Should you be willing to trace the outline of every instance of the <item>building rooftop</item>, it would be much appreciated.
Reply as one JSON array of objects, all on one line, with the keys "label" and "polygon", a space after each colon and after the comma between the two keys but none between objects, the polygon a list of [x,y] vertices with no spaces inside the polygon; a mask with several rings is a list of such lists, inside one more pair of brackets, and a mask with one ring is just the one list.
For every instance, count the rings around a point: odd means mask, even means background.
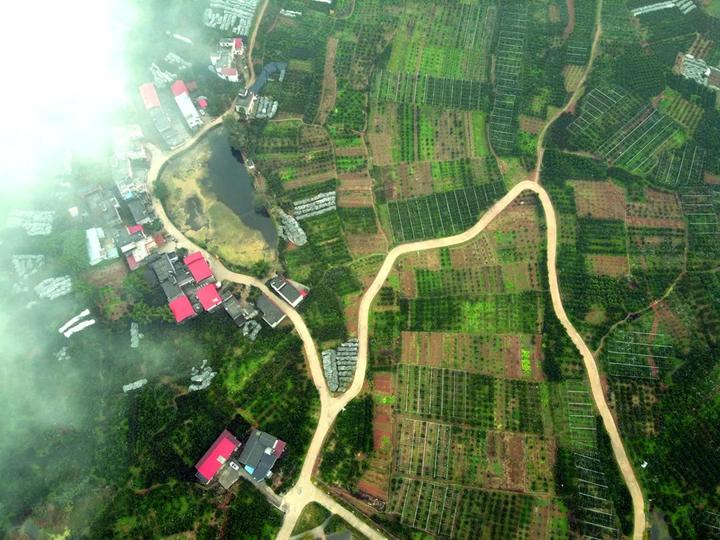
[{"label": "building rooftop", "polygon": [[192,274],[195,281],[199,283],[213,276],[212,272],[207,262],[204,258],[201,252],[197,251],[185,257],[184,262],[187,266]]},{"label": "building rooftop", "polygon": [[274,302],[265,295],[261,294],[256,303],[258,308],[263,314],[263,320],[269,325],[274,328],[284,320],[286,316]]},{"label": "building rooftop", "polygon": [[270,280],[269,284],[273,290],[292,306],[295,307],[303,300],[304,295],[283,277],[278,275]]},{"label": "building rooftop", "polygon": [[214,283],[210,283],[197,290],[196,296],[205,310],[210,311],[218,306],[223,302]]},{"label": "building rooftop", "polygon": [[189,299],[183,293],[182,295],[169,302],[169,306],[174,316],[177,323],[179,323],[191,317],[195,316],[195,312]]},{"label": "building rooftop", "polygon": [[152,83],[146,83],[139,86],[139,91],[144,104],[146,110],[157,107],[160,107],[160,103],[155,87]]},{"label": "building rooftop", "polygon": [[166,297],[170,301],[184,295],[180,288],[174,283],[171,281],[167,280],[165,281],[161,281],[161,286]]},{"label": "building rooftop", "polygon": [[171,90],[173,94],[173,95],[177,96],[184,93],[188,93],[188,91],[184,81],[180,80],[176,80],[171,86]]},{"label": "building rooftop", "polygon": [[198,462],[195,467],[198,470],[196,475],[200,481],[206,484],[209,483],[218,471],[240,445],[240,442],[228,430],[224,430],[219,436],[208,450]]},{"label": "building rooftop", "polygon": [[128,202],[128,207],[136,224],[140,224],[148,222],[152,217],[143,201],[138,199],[133,199]]},{"label": "building rooftop", "polygon": [[151,267],[157,277],[159,282],[163,282],[170,279],[174,272],[173,264],[171,263],[169,258],[167,254],[164,254],[155,261],[151,263]]},{"label": "building rooftop", "polygon": [[283,454],[286,443],[267,433],[254,429],[249,437],[243,450],[239,457],[240,462],[256,482],[264,481],[269,475],[278,458]]}]

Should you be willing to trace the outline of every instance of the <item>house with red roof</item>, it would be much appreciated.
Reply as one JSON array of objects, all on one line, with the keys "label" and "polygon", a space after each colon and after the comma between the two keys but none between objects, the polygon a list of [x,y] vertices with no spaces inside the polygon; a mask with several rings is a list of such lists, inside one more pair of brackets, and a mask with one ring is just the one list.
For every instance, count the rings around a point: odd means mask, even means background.
[{"label": "house with red roof", "polygon": [[195,311],[189,299],[185,294],[182,294],[169,302],[169,306],[174,316],[177,323],[180,323],[196,315]]},{"label": "house with red roof", "polygon": [[230,458],[233,453],[240,447],[240,443],[229,430],[224,430],[194,467],[197,469],[196,476],[201,483],[206,485],[211,482],[218,472]]},{"label": "house with red roof", "polygon": [[200,251],[197,251],[186,256],[183,261],[190,271],[193,277],[198,284],[207,279],[213,277],[213,275],[208,263],[205,259]]},{"label": "house with red roof", "polygon": [[198,300],[205,310],[209,312],[213,310],[222,304],[222,299],[215,284],[213,283],[209,283],[197,290],[196,295]]},{"label": "house with red roof", "polygon": [[156,90],[154,84],[150,83],[143,83],[139,88],[139,92],[144,105],[146,110],[157,108],[161,106],[159,98]]}]

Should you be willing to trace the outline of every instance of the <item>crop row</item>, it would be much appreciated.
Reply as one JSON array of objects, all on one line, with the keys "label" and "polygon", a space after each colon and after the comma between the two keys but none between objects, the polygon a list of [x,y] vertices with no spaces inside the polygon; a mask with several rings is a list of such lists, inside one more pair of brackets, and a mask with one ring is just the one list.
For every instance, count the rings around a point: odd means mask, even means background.
[{"label": "crop row", "polygon": [[702,182],[704,170],[704,165],[706,154],[705,150],[695,145],[687,144],[682,147],[674,151],[666,152],[660,157],[658,167],[654,174],[655,180],[661,184],[673,187],[694,184],[698,184]]},{"label": "crop row", "polygon": [[485,185],[398,201],[389,202],[388,207],[394,237],[398,243],[451,235],[465,230],[477,221],[479,214],[502,195],[505,191],[503,183],[498,181]]},{"label": "crop row", "polygon": [[599,153],[605,158],[617,165],[637,174],[647,174],[657,165],[656,157],[680,130],[679,126],[668,116],[648,106],[616,132],[598,148]]},{"label": "crop row", "polygon": [[374,80],[373,97],[380,102],[391,102],[410,103],[416,105],[427,105],[468,110],[478,110],[483,108],[483,85],[480,81],[451,79],[404,73],[397,73],[381,70],[376,75]]},{"label": "crop row", "polygon": [[543,433],[542,405],[545,399],[541,385],[523,381],[499,379],[474,373],[448,369],[414,365],[400,364],[398,370],[397,412],[429,418],[461,422],[487,429],[500,427],[510,431],[530,433]]},{"label": "crop row", "polygon": [[581,114],[568,127],[578,144],[593,151],[600,146],[612,132],[618,129],[634,115],[640,106],[639,100],[620,87],[594,88],[584,97],[581,103]]},{"label": "crop row", "polygon": [[525,48],[525,39],[528,21],[526,3],[504,2],[501,10],[500,21],[500,29],[495,50],[496,60],[494,72],[495,80],[495,98],[490,118],[490,140],[498,153],[510,153],[515,149],[517,136],[518,123],[516,117],[517,108],[522,87],[521,78]]},{"label": "crop row", "polygon": [[405,329],[415,331],[453,331],[488,334],[505,333],[534,333],[537,329],[538,309],[538,292],[525,292],[517,294],[483,294],[472,297],[452,297],[448,296],[410,299],[400,299],[400,308],[405,317]]},{"label": "crop row", "polygon": [[533,521],[538,518],[538,512],[533,512],[534,501],[532,497],[516,494],[470,489],[405,478],[396,478],[392,480],[390,501],[388,511],[398,515],[401,522],[405,525],[425,531],[436,536],[463,539],[485,538],[489,539],[514,538],[529,538]]}]

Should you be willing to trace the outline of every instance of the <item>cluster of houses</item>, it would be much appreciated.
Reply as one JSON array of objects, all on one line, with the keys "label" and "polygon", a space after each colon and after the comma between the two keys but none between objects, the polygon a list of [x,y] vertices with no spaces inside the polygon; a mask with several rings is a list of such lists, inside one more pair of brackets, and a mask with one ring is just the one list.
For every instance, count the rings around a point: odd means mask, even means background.
[{"label": "cluster of houses", "polygon": [[[130,270],[134,270],[157,249],[165,244],[163,236],[157,233],[153,234],[146,232],[145,226],[153,221],[155,217],[148,193],[134,195],[128,199],[118,199],[115,191],[98,184],[94,184],[80,191],[82,208],[74,207],[70,209],[70,214],[77,219],[84,219],[90,226],[85,232],[87,253],[90,265],[96,265],[104,261],[122,257],[127,263]],[[128,214],[134,221],[134,225],[125,225],[120,215],[120,210],[123,205],[126,209]]]},{"label": "cluster of houses", "polygon": [[[165,295],[170,309],[177,323],[181,323],[204,312],[212,312],[222,306],[228,315],[247,337],[254,340],[260,329],[260,325],[256,319],[260,317],[272,328],[276,327],[287,317],[274,300],[261,293],[254,306],[250,301],[241,301],[229,292],[221,293],[221,284],[216,280],[208,262],[200,251],[188,254],[181,260],[176,252],[172,252],[156,254],[148,265]],[[299,290],[282,276],[277,276],[268,282],[270,286],[284,301],[296,308],[307,294],[306,289]]]},{"label": "cluster of houses", "polygon": [[154,125],[156,129],[163,139],[166,145],[171,149],[178,147],[185,141],[186,137],[173,126],[165,111],[162,106],[154,84],[152,83],[144,83],[139,88],[140,95],[145,109]]},{"label": "cluster of houses", "polygon": [[[143,83],[138,89],[145,108],[155,127],[162,137],[167,146],[171,149],[178,147],[187,139],[187,134],[183,133],[174,127],[168,116],[163,108],[154,83]],[[207,99],[203,96],[197,96],[194,100],[189,93],[197,91],[197,83],[193,81],[186,83],[182,80],[176,80],[169,86],[176,105],[190,133],[196,131],[203,123],[202,116],[207,105]]]},{"label": "cluster of houses", "polygon": [[149,266],[155,275],[166,297],[170,309],[175,319],[179,323],[195,316],[199,313],[213,311],[223,304],[218,289],[218,285],[208,263],[200,252],[195,252],[188,255],[181,260],[176,252],[161,253]]},{"label": "cluster of houses", "polygon": [[204,485],[208,485],[216,479],[223,488],[228,489],[242,476],[255,483],[261,483],[268,479],[272,476],[272,470],[277,461],[282,455],[286,447],[286,443],[267,433],[253,429],[243,445],[230,431],[224,430],[198,462],[195,466],[197,479]]},{"label": "cluster of houses", "polygon": [[244,114],[246,119],[254,119],[273,118],[277,112],[279,103],[271,97],[267,96],[261,96],[260,93],[268,81],[274,80],[275,75],[277,72],[277,80],[281,83],[284,79],[287,68],[287,64],[283,62],[271,62],[264,65],[263,69],[258,75],[253,85],[239,93],[236,99],[235,106],[236,112]]},{"label": "cluster of houses", "polygon": [[233,38],[223,39],[218,42],[218,46],[216,52],[210,56],[211,68],[216,73],[218,77],[231,82],[239,82],[238,61],[244,57],[245,49],[243,40],[240,36]]}]

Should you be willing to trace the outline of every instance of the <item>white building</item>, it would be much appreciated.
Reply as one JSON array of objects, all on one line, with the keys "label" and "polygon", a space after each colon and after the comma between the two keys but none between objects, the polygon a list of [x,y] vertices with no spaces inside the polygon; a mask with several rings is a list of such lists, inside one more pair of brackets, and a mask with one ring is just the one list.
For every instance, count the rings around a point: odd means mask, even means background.
[{"label": "white building", "polygon": [[172,84],[171,89],[175,97],[175,100],[189,128],[192,130],[202,125],[202,120],[197,110],[190,97],[186,86],[184,82],[179,79]]}]

